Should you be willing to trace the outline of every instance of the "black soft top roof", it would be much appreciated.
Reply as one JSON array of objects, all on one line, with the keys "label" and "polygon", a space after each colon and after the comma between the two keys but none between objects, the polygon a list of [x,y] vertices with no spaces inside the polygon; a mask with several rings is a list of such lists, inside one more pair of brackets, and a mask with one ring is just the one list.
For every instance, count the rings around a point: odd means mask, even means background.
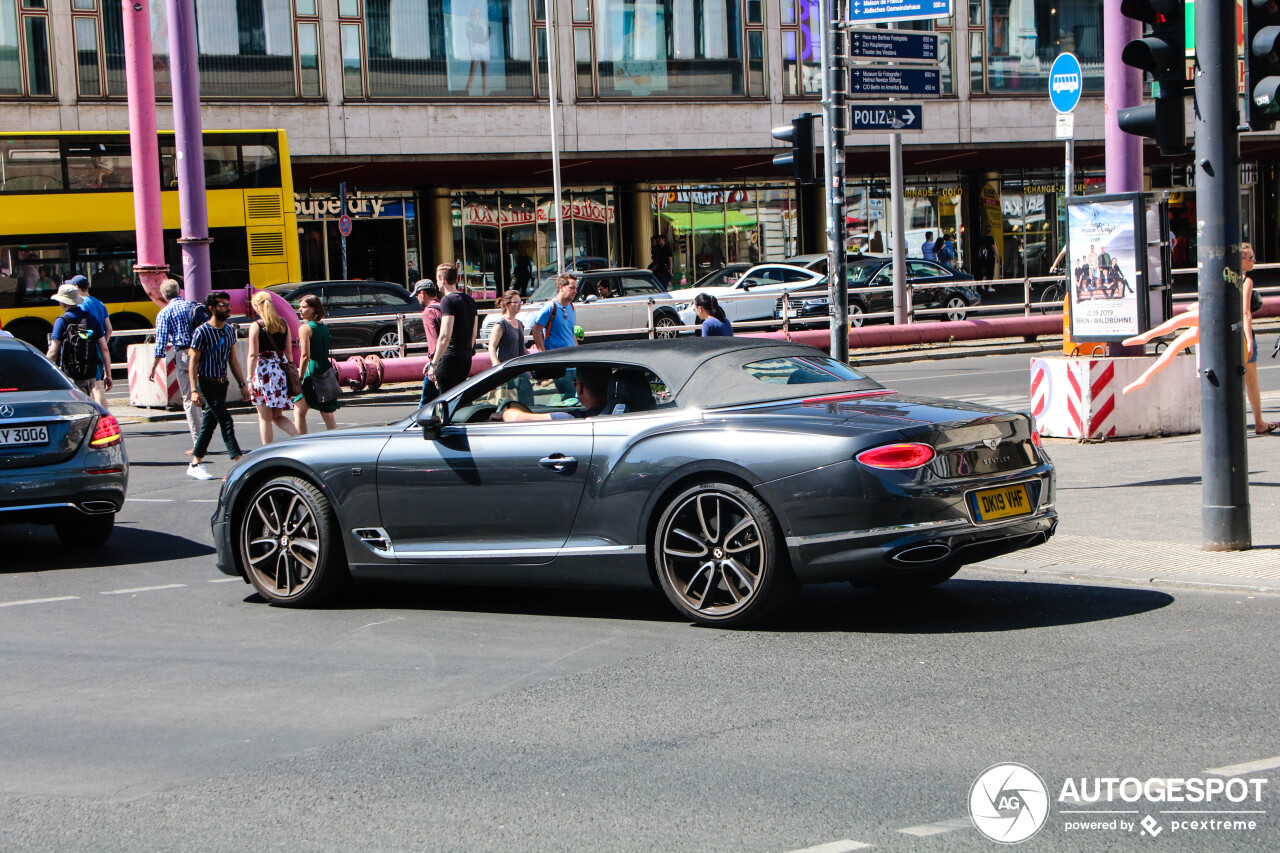
[{"label": "black soft top roof", "polygon": [[645,367],[661,378],[675,394],[679,405],[704,408],[786,399],[813,393],[831,394],[882,387],[872,379],[792,386],[764,382],[742,368],[749,363],[783,357],[827,358],[827,353],[810,346],[778,340],[743,337],[685,337],[676,339],[635,340],[568,347],[521,357],[513,362],[533,368],[540,365],[573,364],[589,361]]}]

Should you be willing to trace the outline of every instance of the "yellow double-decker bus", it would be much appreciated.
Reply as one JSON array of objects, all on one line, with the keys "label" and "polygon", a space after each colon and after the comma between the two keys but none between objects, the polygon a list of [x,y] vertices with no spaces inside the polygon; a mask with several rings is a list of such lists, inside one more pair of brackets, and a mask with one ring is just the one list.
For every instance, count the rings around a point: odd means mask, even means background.
[{"label": "yellow double-decker bus", "polygon": [[[158,308],[146,295],[132,269],[137,261],[129,134],[118,132],[0,133],[0,322],[5,330],[43,349],[62,306],[50,299],[61,283],[77,273],[89,277],[92,293],[107,305],[115,330],[152,328]],[[207,131],[203,135],[213,289],[259,287],[300,280],[300,263],[287,137],[282,130]],[[180,226],[172,131],[159,133],[165,256],[174,277],[181,279]],[[141,341],[136,337],[125,337],[119,345]]]}]

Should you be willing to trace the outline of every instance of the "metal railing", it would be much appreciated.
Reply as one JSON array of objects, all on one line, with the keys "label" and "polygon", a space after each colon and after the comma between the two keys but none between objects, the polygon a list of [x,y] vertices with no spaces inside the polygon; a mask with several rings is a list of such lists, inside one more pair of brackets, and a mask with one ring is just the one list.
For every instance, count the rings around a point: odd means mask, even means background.
[{"label": "metal railing", "polygon": [[[1065,294],[1066,275],[1057,275],[957,282],[919,286],[928,289],[970,288],[975,290],[987,287],[1005,288],[1022,286],[1022,302],[979,304],[958,309],[945,307],[917,308],[913,303],[914,286],[908,284],[907,324],[915,323],[918,317],[928,319],[961,311],[966,315],[994,315],[1020,311],[1027,317],[1033,312],[1054,313],[1062,310],[1062,299],[1043,301],[1039,298],[1055,285]],[[405,332],[406,317],[418,318],[420,311],[380,316],[386,319],[394,317],[399,344],[393,348],[374,345],[330,350],[333,357],[379,353],[393,349],[398,357],[427,352],[426,341],[407,342]],[[651,339],[700,329],[698,324],[666,326],[659,331],[656,321],[657,300],[649,298],[647,325],[642,327],[602,330],[589,334],[606,334],[610,336],[643,335]],[[755,320],[733,322],[734,329],[790,330],[792,318],[772,316]],[[115,329],[112,340],[127,337],[154,338],[156,329]],[[349,325],[369,323],[369,317],[325,318],[326,325]],[[892,286],[850,288],[850,294],[892,293]],[[748,292],[720,297],[721,304],[744,299],[760,300],[763,296]],[[893,319],[892,310],[859,314],[862,321]],[[805,326],[830,327],[830,316],[804,318]],[[1255,288],[1261,296],[1280,296],[1280,285]],[[1280,273],[1280,263],[1256,264],[1254,271]],[[1177,304],[1196,301],[1196,293],[1175,293],[1173,299]],[[786,300],[788,310],[795,291],[782,291],[774,297],[775,307],[778,300]],[[672,291],[674,302],[660,304],[671,308],[688,300],[680,298],[681,290]],[[482,329],[485,316],[502,313],[499,308],[478,310]],[[482,334],[475,341],[477,352],[488,348],[488,337]],[[1173,271],[1175,276],[1188,277],[1196,273],[1195,268],[1180,268]],[[112,362],[112,369],[123,369],[127,364]],[[795,290],[808,290],[807,286]]]}]

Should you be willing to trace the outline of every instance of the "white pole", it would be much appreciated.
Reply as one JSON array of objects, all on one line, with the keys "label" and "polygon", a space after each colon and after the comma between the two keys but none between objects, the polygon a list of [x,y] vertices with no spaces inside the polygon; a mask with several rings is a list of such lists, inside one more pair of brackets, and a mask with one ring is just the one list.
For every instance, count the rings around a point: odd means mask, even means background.
[{"label": "white pole", "polygon": [[563,225],[562,192],[560,168],[560,150],[557,91],[557,33],[555,25],[555,7],[558,0],[547,0],[548,93],[549,97],[551,125],[551,140],[557,271],[562,273],[565,269],[565,251],[563,241]]}]

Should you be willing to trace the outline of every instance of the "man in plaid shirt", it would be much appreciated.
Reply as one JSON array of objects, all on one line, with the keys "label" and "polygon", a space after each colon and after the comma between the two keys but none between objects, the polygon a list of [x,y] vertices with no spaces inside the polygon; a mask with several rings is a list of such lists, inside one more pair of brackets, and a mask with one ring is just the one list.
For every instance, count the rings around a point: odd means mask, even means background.
[{"label": "man in plaid shirt", "polygon": [[156,340],[151,369],[146,373],[154,381],[167,389],[167,382],[163,370],[160,377],[156,378],[156,371],[164,365],[164,357],[167,349],[173,348],[182,403],[194,446],[202,423],[202,409],[191,401],[191,390],[189,376],[189,349],[191,342],[191,328],[197,304],[181,297],[179,284],[174,279],[166,279],[161,285],[161,295],[166,301],[166,305],[159,313],[156,320]]}]

